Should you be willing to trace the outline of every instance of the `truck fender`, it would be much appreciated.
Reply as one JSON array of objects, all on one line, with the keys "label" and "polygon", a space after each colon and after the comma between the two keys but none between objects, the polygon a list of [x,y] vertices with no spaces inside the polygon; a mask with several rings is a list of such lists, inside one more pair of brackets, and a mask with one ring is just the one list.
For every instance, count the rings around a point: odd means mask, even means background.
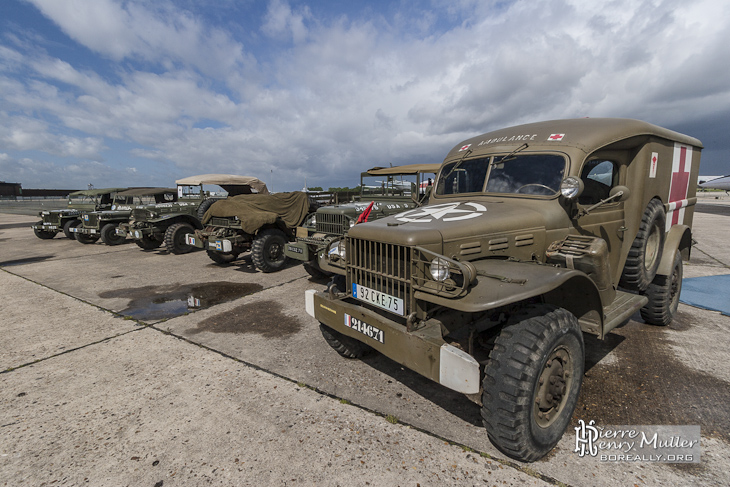
[{"label": "truck fender", "polygon": [[568,310],[579,319],[585,317],[602,327],[602,303],[598,289],[591,279],[584,273],[577,270],[533,263],[491,259],[470,262],[476,268],[478,276],[476,284],[472,286],[464,296],[457,298],[451,298],[439,296],[420,291],[415,291],[415,298],[464,312],[478,313],[538,297],[545,302]]},{"label": "truck fender", "polygon": [[666,236],[660,263],[657,272],[658,275],[667,276],[671,275],[673,269],[675,253],[680,250],[683,260],[689,260],[689,258],[692,242],[692,238],[691,229],[687,226],[678,224],[671,227]]}]

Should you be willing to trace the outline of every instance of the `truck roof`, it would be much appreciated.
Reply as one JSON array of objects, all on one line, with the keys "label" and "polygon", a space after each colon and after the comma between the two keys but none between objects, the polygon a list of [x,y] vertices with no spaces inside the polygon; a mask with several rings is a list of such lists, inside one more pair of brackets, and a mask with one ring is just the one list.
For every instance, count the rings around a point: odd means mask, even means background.
[{"label": "truck roof", "polygon": [[[501,129],[468,139],[456,145],[445,158],[461,157],[465,151],[470,150],[476,155],[480,152],[492,151],[497,147],[508,151],[527,143],[530,149],[540,149],[553,150],[561,148],[576,148],[588,153],[621,141],[650,136],[658,137],[703,149],[703,145],[698,139],[639,120],[619,118],[582,118],[578,119],[555,120],[532,123]],[[636,139],[637,145],[643,142]]]},{"label": "truck roof", "polygon": [[441,163],[437,163],[435,164],[414,164],[391,167],[383,168],[385,167],[376,167],[366,170],[367,174],[375,176],[384,175],[412,174],[427,173],[437,173],[441,167]]},{"label": "truck roof", "polygon": [[268,190],[266,184],[257,178],[253,177],[224,174],[202,174],[204,175],[192,176],[177,180],[175,184],[182,185],[189,185],[212,184],[222,186],[243,185],[247,185],[262,194],[268,194]]}]

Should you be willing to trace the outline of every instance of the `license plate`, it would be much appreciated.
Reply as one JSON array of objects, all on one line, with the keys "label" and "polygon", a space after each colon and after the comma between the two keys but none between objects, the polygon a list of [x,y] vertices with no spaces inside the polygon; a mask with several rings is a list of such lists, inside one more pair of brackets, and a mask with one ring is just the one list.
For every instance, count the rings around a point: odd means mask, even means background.
[{"label": "license plate", "polygon": [[345,314],[345,326],[346,326],[363,334],[368,337],[377,341],[384,344],[384,335],[383,331],[378,328],[368,324],[358,319],[353,317],[348,314]]},{"label": "license plate", "polygon": [[303,253],[303,249],[295,246],[288,245],[287,248],[287,250],[293,253],[301,254]]},{"label": "license plate", "polygon": [[355,283],[352,283],[352,291],[353,297],[394,313],[404,316],[404,303],[403,299],[392,296]]}]

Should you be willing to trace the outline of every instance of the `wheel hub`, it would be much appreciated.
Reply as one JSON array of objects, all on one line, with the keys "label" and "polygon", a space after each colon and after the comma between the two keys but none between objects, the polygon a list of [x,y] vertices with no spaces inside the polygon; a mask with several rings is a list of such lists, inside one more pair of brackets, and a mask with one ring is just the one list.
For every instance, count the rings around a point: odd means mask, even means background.
[{"label": "wheel hub", "polygon": [[572,361],[569,353],[564,348],[556,348],[550,355],[539,377],[535,394],[533,411],[536,422],[542,427],[547,427],[558,417],[563,408],[566,397],[566,393],[570,388],[572,381],[570,372],[572,368]]}]

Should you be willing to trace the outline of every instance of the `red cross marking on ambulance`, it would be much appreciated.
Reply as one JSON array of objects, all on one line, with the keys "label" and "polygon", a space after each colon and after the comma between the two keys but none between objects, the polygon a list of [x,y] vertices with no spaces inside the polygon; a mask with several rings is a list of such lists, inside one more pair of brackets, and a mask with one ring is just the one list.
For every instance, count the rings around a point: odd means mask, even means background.
[{"label": "red cross marking on ambulance", "polygon": [[667,216],[667,229],[673,225],[683,223],[684,209],[688,205],[687,196],[690,178],[692,150],[691,147],[675,144],[669,196],[669,213]]}]

